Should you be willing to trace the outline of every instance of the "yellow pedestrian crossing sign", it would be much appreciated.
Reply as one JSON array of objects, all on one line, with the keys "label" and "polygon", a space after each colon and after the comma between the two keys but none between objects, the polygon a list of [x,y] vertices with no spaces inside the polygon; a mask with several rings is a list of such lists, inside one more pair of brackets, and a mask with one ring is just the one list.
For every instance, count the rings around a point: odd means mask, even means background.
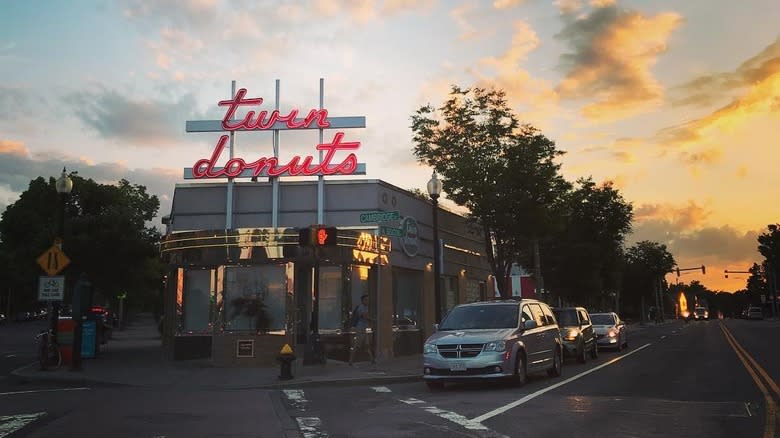
[{"label": "yellow pedestrian crossing sign", "polygon": [[49,276],[54,276],[63,270],[70,262],[70,260],[56,244],[53,245],[40,256],[37,260],[38,263]]}]

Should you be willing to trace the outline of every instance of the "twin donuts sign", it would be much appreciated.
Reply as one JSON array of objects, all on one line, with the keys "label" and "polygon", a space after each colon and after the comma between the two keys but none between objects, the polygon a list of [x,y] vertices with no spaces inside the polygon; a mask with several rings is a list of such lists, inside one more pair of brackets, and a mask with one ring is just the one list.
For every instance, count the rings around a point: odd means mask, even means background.
[{"label": "twin donuts sign", "polygon": [[[249,160],[239,157],[232,157],[225,162],[224,166],[217,166],[218,161],[229,143],[230,135],[226,134],[221,135],[210,157],[197,160],[191,168],[184,168],[184,179],[200,179],[254,177],[342,175],[365,175],[365,164],[357,162],[357,158],[354,152],[360,147],[360,142],[345,141],[343,131],[337,131],[330,142],[324,142],[316,145],[315,149],[320,152],[320,159],[315,161],[313,156],[294,156],[285,162],[276,157],[259,157]],[[186,132],[275,131],[309,129],[332,129],[365,128],[365,117],[329,117],[327,109],[311,109],[301,118],[299,109],[293,109],[283,115],[278,109],[270,111],[261,108],[264,98],[246,98],[247,90],[243,87],[237,91],[232,99],[219,101],[218,106],[227,108],[223,120],[187,121]],[[248,109],[242,118],[234,118],[239,109]]]}]

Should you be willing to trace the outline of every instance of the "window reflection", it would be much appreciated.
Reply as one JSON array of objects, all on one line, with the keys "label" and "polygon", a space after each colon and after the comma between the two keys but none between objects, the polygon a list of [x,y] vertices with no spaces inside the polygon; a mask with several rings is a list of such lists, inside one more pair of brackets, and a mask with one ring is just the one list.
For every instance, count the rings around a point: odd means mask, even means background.
[{"label": "window reflection", "polygon": [[225,295],[224,299],[225,315],[225,330],[232,331],[260,331],[279,330],[284,328],[285,314],[286,273],[284,265],[266,265],[246,267],[225,267]]}]

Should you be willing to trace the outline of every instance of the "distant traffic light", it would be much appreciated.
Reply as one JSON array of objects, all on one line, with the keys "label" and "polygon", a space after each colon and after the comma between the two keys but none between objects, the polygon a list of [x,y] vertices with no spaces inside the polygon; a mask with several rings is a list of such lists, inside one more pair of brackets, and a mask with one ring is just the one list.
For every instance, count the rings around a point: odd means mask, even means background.
[{"label": "distant traffic light", "polygon": [[701,266],[702,274],[706,274],[706,269],[704,265]]}]

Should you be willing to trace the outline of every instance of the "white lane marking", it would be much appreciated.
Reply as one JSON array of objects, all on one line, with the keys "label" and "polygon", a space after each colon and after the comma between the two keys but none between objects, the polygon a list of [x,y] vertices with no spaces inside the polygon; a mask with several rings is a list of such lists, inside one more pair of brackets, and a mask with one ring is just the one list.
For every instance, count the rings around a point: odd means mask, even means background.
[{"label": "white lane marking", "polygon": [[308,401],[304,398],[304,392],[301,390],[283,390],[283,391],[287,398],[291,401],[300,401],[304,402]]},{"label": "white lane marking", "polygon": [[373,390],[379,393],[388,393],[392,392],[389,388],[382,386],[378,386],[380,387],[372,387]]},{"label": "white lane marking", "polygon": [[28,424],[45,415],[45,412],[37,412],[39,413],[4,416],[0,416],[0,438],[5,437],[19,430]]},{"label": "white lane marking", "polygon": [[330,435],[320,429],[322,425],[321,420],[317,417],[297,417],[296,420],[304,438],[326,438]]},{"label": "white lane marking", "polygon": [[70,391],[91,390],[87,387],[78,387],[76,388],[68,388],[52,389],[34,390],[24,391],[6,392],[0,393],[0,396],[7,395],[29,394],[36,393],[51,392]]},{"label": "white lane marking", "polygon": [[747,402],[745,402],[745,408],[749,417],[752,417],[752,414],[750,410],[749,403]]},{"label": "white lane marking", "polygon": [[413,398],[410,398],[406,399],[401,399],[400,401],[404,403],[412,405],[413,404],[424,404],[425,402],[421,400]]},{"label": "white lane marking", "polygon": [[672,334],[676,334],[677,333],[676,329],[675,331],[672,331]]},{"label": "white lane marking", "polygon": [[[447,411],[433,406],[421,406],[421,408],[427,412],[449,421],[470,430],[476,430],[489,431],[491,430],[479,422],[469,419],[462,415],[451,411]],[[401,402],[410,405],[415,405],[426,404],[425,401],[413,398],[406,399],[400,399]],[[509,438],[503,435],[498,434],[494,431],[490,431],[494,433],[496,438]]]},{"label": "white lane marking", "polygon": [[5,358],[13,358],[18,356],[15,354],[7,354],[6,353]]},{"label": "white lane marking", "polygon": [[304,390],[289,390],[285,389],[283,392],[287,398],[293,405],[297,410],[305,411],[305,407],[308,401],[305,399]]},{"label": "white lane marking", "polygon": [[481,423],[488,419],[501,414],[511,409],[521,405],[545,393],[585,376],[598,370],[613,364],[652,345],[649,343],[642,346],[602,364],[555,384],[530,394],[520,399],[501,407],[474,418],[470,421]]},{"label": "white lane marking", "polygon": [[666,335],[664,335],[659,338],[661,339],[665,339],[666,337]]},{"label": "white lane marking", "polygon": [[440,409],[433,406],[428,406],[423,408],[425,411],[450,421],[470,430],[488,430],[488,428],[479,422],[470,420],[464,416],[453,412]]}]

